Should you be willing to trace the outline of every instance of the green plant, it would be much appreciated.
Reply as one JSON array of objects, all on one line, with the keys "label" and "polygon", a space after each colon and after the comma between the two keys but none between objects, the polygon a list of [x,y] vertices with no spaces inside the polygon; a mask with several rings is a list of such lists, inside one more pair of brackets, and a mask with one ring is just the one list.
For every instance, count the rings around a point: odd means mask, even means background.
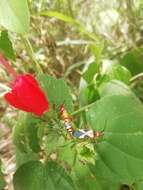
[{"label": "green plant", "polygon": [[[14,33],[24,45],[25,50],[31,60],[29,68],[23,67],[24,72],[31,72],[35,74],[36,78],[44,92],[49,103],[49,110],[44,115],[36,116],[31,113],[25,113],[18,111],[16,124],[13,128],[13,142],[15,146],[16,164],[16,170],[13,176],[13,183],[15,190],[61,190],[65,189],[70,190],[103,190],[107,189],[111,190],[128,189],[141,190],[143,186],[143,129],[142,125],[143,121],[142,88],[142,66],[142,48],[135,47],[129,52],[124,52],[116,59],[111,59],[110,53],[104,53],[106,46],[105,40],[94,33],[87,31],[83,24],[72,16],[54,11],[41,11],[35,16],[50,17],[55,18],[67,24],[71,24],[84,39],[91,57],[85,64],[78,63],[69,69],[62,80],[47,74],[43,65],[38,63],[32,46],[28,38],[28,32],[30,29],[30,15],[27,1],[11,0],[1,0],[0,5],[0,23],[1,27],[0,44],[0,52],[4,54],[6,58],[10,60],[13,66],[19,71],[15,64],[16,57],[12,42],[10,35]],[[74,93],[66,83],[68,74],[77,67],[83,66],[79,81],[80,85],[78,92],[78,98],[73,98]],[[0,170],[0,189],[4,188],[5,184],[2,172]],[[0,85],[3,89],[2,96],[10,89],[2,83]],[[59,110],[62,105],[66,114],[62,117],[63,112]],[[69,130],[69,124],[72,131]]]}]

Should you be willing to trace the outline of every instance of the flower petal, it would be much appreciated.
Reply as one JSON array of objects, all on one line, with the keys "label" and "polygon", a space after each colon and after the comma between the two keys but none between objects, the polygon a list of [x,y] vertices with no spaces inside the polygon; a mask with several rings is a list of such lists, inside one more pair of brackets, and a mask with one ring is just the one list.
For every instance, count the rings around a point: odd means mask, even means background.
[{"label": "flower petal", "polygon": [[40,86],[36,80],[33,76],[29,74],[24,74],[26,75],[19,75],[12,84],[12,90],[11,92],[6,94],[5,97],[5,98],[9,103],[15,107],[20,109],[24,111],[34,113],[35,115],[42,116],[43,113],[49,109],[49,104],[44,93],[40,87]]},{"label": "flower petal", "polygon": [[27,112],[31,112],[32,111],[29,107],[25,106],[22,102],[21,103],[17,97],[15,97],[15,95],[10,92],[9,92],[7,93],[6,93],[4,97],[5,97],[5,98],[9,103],[10,105],[14,106],[14,107],[22,110]]},{"label": "flower petal", "polygon": [[13,94],[17,94],[16,95],[21,102],[28,107],[30,107],[32,110],[32,112],[39,116],[43,114],[46,110],[47,112],[49,107],[48,104],[48,102],[44,93],[40,88],[36,80],[31,77],[30,77],[26,75],[19,77],[15,82],[12,89]]},{"label": "flower petal", "polygon": [[24,77],[23,78],[36,87],[38,86],[39,88],[39,85],[35,78],[32,76],[34,75],[26,74],[22,76]]}]

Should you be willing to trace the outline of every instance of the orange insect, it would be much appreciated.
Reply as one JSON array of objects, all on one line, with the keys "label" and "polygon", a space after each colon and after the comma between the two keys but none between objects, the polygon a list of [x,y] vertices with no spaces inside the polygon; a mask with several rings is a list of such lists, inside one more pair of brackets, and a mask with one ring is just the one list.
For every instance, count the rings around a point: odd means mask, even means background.
[{"label": "orange insect", "polygon": [[65,129],[73,136],[77,138],[82,139],[86,138],[95,139],[103,135],[103,132],[97,131],[95,131],[91,129],[84,129],[74,130],[72,127],[71,123],[72,119],[68,112],[66,110],[63,105],[60,105],[59,110],[61,118],[64,123]]},{"label": "orange insect", "polygon": [[63,105],[62,106],[61,104],[59,109],[61,118],[63,120],[66,130],[72,135],[74,131],[74,130],[71,125],[72,118],[71,117],[66,110]]}]

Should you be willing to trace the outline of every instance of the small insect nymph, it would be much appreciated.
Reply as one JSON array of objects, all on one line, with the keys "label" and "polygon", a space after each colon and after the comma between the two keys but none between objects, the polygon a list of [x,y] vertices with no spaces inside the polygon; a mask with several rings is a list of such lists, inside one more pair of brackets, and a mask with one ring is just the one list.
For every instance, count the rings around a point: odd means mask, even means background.
[{"label": "small insect nymph", "polygon": [[71,125],[72,118],[71,117],[66,110],[63,105],[60,105],[59,111],[60,113],[61,118],[64,124],[66,130],[72,135],[74,130],[73,129]]},{"label": "small insect nymph", "polygon": [[64,124],[66,130],[74,137],[81,139],[88,138],[92,139],[96,139],[104,134],[102,133],[104,132],[99,131],[95,131],[91,129],[84,129],[74,130],[72,126],[72,119],[68,112],[67,111],[62,104],[59,108],[60,116]]}]

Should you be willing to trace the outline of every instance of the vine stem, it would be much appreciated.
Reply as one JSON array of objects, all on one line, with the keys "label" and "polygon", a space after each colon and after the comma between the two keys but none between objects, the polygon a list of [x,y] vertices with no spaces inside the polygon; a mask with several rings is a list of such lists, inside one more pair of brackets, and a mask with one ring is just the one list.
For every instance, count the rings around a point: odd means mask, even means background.
[{"label": "vine stem", "polygon": [[76,115],[84,111],[85,111],[94,105],[95,105],[95,102],[92,103],[82,107],[79,109],[71,113],[72,117],[74,115]]},{"label": "vine stem", "polygon": [[40,66],[35,57],[35,54],[32,46],[30,41],[29,40],[27,36],[22,36],[21,34],[21,38],[25,46],[27,53],[31,59],[34,65],[34,69],[36,66],[36,71],[37,71],[41,74],[43,74],[42,68]]},{"label": "vine stem", "polygon": [[134,85],[134,86],[139,82],[143,80],[143,72],[141,73],[140,73],[136,75],[130,79],[130,83]]}]

